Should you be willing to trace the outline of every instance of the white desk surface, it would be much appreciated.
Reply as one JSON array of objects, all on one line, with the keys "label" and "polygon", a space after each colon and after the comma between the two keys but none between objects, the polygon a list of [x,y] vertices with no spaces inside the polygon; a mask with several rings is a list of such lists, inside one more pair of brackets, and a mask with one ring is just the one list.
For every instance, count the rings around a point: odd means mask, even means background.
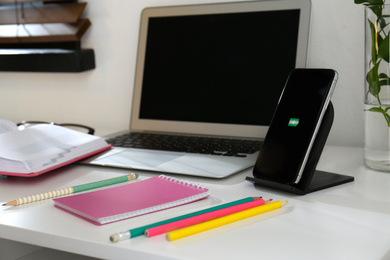
[{"label": "white desk surface", "polygon": [[[245,180],[245,176],[252,176],[251,169],[240,173],[226,179],[218,180],[180,176],[175,176],[207,184],[212,193],[210,198],[179,207],[102,226],[97,226],[54,208],[52,200],[42,201],[21,206],[0,208],[0,238],[18,241],[43,247],[106,259],[260,259],[365,259],[390,259],[390,173],[370,170],[363,165],[363,152],[361,148],[330,147],[326,146],[317,169],[356,177],[354,182],[319,191],[303,196],[295,195],[257,186]],[[242,198],[249,196],[261,196],[278,200],[289,200],[288,204],[280,209],[169,243],[163,235],[150,238],[140,237],[116,243],[109,242],[109,236],[114,233]],[[30,178],[9,177],[0,179],[0,204],[19,197],[103,179],[129,173],[125,170],[76,165],[72,165],[38,177]],[[141,181],[157,174],[139,172]]]}]

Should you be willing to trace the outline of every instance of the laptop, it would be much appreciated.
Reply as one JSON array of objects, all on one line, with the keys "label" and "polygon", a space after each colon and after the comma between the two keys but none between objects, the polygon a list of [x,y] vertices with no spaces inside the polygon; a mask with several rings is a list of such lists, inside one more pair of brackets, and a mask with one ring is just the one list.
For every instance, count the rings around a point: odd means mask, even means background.
[{"label": "laptop", "polygon": [[[311,0],[275,0],[177,6],[153,7],[144,9],[141,16],[139,41],[131,116],[130,129],[105,137],[114,146],[110,151],[82,162],[87,164],[215,178],[224,178],[254,165],[288,75],[296,67],[306,67]],[[168,145],[164,138],[174,136],[181,141],[188,138],[192,140],[185,149]],[[129,133],[140,135],[150,134],[144,139],[150,143],[144,145],[133,145],[139,141],[124,141]],[[241,151],[233,151],[224,144],[229,142],[238,143],[247,150]],[[164,147],[156,147],[159,143],[165,143]],[[116,136],[121,136],[119,141],[112,139]],[[217,148],[209,147],[214,144],[221,145]],[[201,146],[197,151],[192,145]]]}]

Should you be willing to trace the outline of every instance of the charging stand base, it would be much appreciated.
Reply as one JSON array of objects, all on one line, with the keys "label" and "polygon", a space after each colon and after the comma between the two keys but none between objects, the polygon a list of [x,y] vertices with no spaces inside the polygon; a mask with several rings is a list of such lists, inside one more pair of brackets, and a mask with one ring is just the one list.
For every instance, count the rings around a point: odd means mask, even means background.
[{"label": "charging stand base", "polygon": [[300,187],[299,185],[295,185],[283,184],[260,179],[251,177],[246,177],[246,180],[258,185],[267,187],[300,195],[305,195],[305,194],[328,188],[353,181],[354,179],[353,177],[344,175],[321,171],[315,171],[312,177],[311,183],[305,187]]},{"label": "charging stand base", "polygon": [[302,195],[335,186],[354,181],[354,177],[327,172],[316,170],[316,167],[321,155],[324,146],[332,125],[334,116],[334,111],[332,103],[330,102],[321,124],[321,125],[311,151],[300,181],[296,184],[284,184],[253,177],[246,177],[247,180],[255,184],[280,190]]}]

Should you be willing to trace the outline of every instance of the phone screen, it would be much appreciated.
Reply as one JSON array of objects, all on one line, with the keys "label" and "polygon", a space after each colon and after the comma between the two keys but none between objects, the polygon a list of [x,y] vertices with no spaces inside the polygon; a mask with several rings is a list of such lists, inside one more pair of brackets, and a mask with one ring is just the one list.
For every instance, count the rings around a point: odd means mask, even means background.
[{"label": "phone screen", "polygon": [[303,170],[313,142],[333,91],[335,83],[337,79],[337,74],[334,70],[324,69],[296,69],[290,74],[280,99],[253,171],[254,177],[281,183],[298,183]]}]

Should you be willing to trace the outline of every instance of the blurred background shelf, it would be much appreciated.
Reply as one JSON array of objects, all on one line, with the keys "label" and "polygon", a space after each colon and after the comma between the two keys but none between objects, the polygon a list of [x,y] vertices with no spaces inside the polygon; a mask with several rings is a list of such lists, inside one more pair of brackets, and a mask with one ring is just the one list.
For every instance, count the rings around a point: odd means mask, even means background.
[{"label": "blurred background shelf", "polygon": [[88,3],[78,3],[77,0],[46,0],[42,1],[32,0],[0,0],[0,71],[19,71],[42,72],[80,72],[93,69],[95,68],[95,59],[93,49],[81,49],[81,38],[91,25],[91,21],[87,18],[80,17]]}]

